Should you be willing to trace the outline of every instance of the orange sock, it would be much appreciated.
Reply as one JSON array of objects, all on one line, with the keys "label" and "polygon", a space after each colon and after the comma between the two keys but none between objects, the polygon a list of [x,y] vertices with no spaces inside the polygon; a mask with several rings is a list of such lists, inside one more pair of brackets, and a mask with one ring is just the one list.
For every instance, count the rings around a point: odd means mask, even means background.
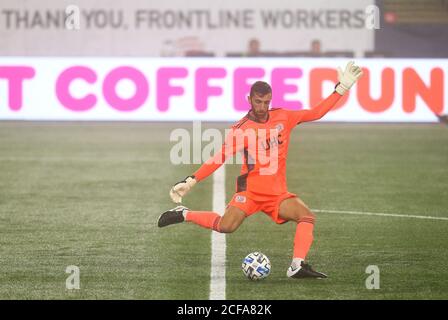
[{"label": "orange sock", "polygon": [[313,241],[313,233],[315,217],[302,217],[298,222],[294,242],[294,253],[293,258],[297,258],[305,260],[307,254],[310,248]]},{"label": "orange sock", "polygon": [[200,226],[220,232],[219,229],[219,224],[221,219],[220,215],[214,212],[210,211],[186,211],[185,221],[192,222]]}]

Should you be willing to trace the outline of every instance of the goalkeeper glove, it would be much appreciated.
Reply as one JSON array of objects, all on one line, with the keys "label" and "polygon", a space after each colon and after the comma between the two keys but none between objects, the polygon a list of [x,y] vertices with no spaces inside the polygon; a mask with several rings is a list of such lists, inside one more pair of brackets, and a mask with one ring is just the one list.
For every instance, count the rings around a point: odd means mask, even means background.
[{"label": "goalkeeper glove", "polygon": [[194,176],[189,176],[184,179],[184,180],[177,183],[171,188],[170,192],[170,196],[173,202],[177,203],[181,203],[182,199],[191,189],[197,182]]},{"label": "goalkeeper glove", "polygon": [[363,73],[360,67],[356,66],[353,61],[350,61],[347,65],[344,72],[342,70],[339,66],[338,69],[338,79],[339,83],[336,86],[335,91],[339,93],[340,95],[344,95],[353,85],[363,74]]}]

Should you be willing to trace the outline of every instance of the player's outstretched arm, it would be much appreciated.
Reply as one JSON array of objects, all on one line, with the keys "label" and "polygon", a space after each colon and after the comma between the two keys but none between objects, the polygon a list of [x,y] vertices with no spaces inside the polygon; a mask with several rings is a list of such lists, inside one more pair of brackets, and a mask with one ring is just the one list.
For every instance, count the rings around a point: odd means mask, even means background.
[{"label": "player's outstretched arm", "polygon": [[177,203],[181,203],[183,198],[194,186],[198,182],[204,179],[210,175],[215,171],[225,162],[225,158],[222,157],[222,153],[220,152],[213,157],[208,160],[192,175],[187,177],[183,180],[175,184],[170,190],[170,196],[173,202]]},{"label": "player's outstretched arm", "polygon": [[335,88],[335,92],[321,102],[316,106],[309,110],[303,110],[301,117],[300,122],[312,121],[320,119],[333,108],[343,95],[350,90],[350,89],[362,75],[362,71],[360,67],[355,65],[353,61],[350,61],[343,72],[339,67],[338,70],[338,83]]},{"label": "player's outstretched arm", "polygon": [[238,149],[234,142],[234,133],[232,130],[226,138],[226,140],[221,149],[212,157],[202,164],[200,168],[192,175],[187,177],[183,180],[175,184],[170,190],[170,196],[173,202],[177,203],[181,203],[182,199],[194,186],[198,182],[206,178],[219,168],[225,162],[228,157],[234,155]]},{"label": "player's outstretched arm", "polygon": [[192,175],[187,177],[183,180],[175,184],[170,190],[170,196],[173,202],[177,203],[181,203],[183,198],[194,186],[198,182],[204,179],[210,175],[220,167],[224,163],[226,158],[224,153],[222,149],[212,157],[202,164],[200,168]]}]

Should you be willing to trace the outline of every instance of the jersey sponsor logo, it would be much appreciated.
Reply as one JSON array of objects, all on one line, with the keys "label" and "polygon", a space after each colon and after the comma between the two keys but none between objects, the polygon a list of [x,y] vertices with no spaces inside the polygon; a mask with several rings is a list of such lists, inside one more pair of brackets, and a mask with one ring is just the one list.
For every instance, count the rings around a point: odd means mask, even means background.
[{"label": "jersey sponsor logo", "polygon": [[268,150],[272,148],[270,147],[276,147],[282,144],[284,142],[280,140],[281,136],[281,134],[279,134],[278,137],[274,137],[266,139],[266,141],[261,143],[262,146],[264,150]]},{"label": "jersey sponsor logo", "polygon": [[235,198],[235,201],[239,203],[245,203],[246,201],[246,197],[241,195],[237,195]]},{"label": "jersey sponsor logo", "polygon": [[284,126],[281,122],[280,124],[276,125],[275,129],[279,132],[283,130],[284,130]]}]

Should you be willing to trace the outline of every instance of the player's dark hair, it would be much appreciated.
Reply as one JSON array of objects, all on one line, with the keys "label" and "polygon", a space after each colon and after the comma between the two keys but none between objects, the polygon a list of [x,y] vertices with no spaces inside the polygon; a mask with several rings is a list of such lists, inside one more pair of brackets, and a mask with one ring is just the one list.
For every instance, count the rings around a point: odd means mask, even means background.
[{"label": "player's dark hair", "polygon": [[250,97],[253,97],[255,93],[260,96],[263,96],[267,94],[272,93],[272,89],[270,85],[267,83],[263,81],[256,81],[251,87],[250,93]]}]

